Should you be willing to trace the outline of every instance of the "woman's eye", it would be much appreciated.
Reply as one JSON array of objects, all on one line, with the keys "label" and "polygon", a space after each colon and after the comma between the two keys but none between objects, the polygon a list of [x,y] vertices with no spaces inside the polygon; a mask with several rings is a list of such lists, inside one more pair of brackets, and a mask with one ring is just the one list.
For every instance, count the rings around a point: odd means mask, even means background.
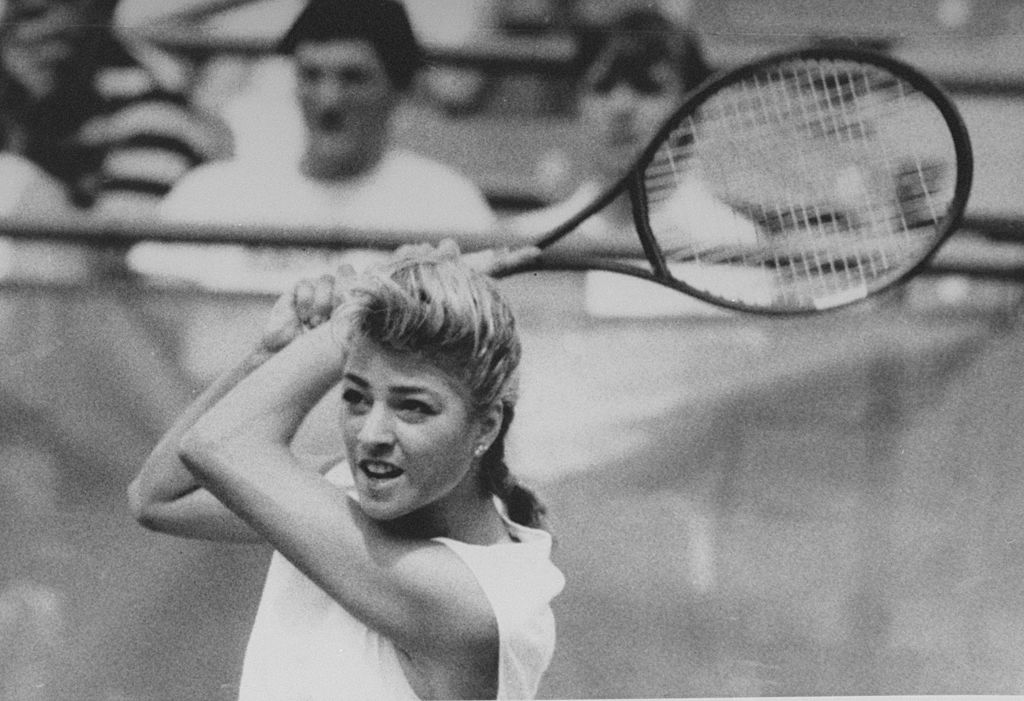
[{"label": "woman's eye", "polygon": [[430,405],[424,402],[416,400],[407,400],[399,403],[397,407],[402,414],[415,418],[427,417],[436,413]]},{"label": "woman's eye", "polygon": [[349,389],[342,392],[342,399],[345,405],[350,409],[356,409],[368,405],[368,400],[365,394],[353,389]]}]

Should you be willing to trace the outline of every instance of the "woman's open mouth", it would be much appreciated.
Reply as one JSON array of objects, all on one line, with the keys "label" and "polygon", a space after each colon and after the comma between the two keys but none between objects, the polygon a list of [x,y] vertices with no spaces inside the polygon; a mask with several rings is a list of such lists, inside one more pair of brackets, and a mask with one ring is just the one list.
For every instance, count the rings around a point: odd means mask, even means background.
[{"label": "woman's open mouth", "polygon": [[369,459],[365,459],[358,462],[359,469],[368,477],[372,479],[379,480],[393,479],[404,474],[403,470],[385,461]]}]

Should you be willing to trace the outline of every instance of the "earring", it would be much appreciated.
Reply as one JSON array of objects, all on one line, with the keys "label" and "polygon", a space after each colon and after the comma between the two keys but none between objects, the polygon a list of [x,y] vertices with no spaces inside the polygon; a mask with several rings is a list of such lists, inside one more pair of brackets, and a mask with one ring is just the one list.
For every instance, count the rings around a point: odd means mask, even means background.
[{"label": "earring", "polygon": [[487,446],[483,445],[479,445],[475,448],[474,453],[475,457],[482,457],[487,450]]}]

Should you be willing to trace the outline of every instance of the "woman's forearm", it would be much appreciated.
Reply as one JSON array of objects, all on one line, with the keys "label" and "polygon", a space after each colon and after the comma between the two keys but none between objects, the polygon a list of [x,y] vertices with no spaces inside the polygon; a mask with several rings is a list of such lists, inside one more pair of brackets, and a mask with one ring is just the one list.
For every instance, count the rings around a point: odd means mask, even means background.
[{"label": "woman's forearm", "polygon": [[[344,361],[344,349],[336,324],[326,323],[299,337],[238,383],[185,431],[179,442],[179,460],[203,483],[220,481],[212,472],[220,470],[244,470],[243,466],[225,457],[234,446],[244,447],[244,452],[286,450],[303,419],[316,404],[340,379]],[[218,459],[206,459],[215,454]]]},{"label": "woman's forearm", "polygon": [[242,380],[273,356],[273,352],[262,350],[253,350],[206,389],[188,406],[158,443],[129,487],[129,500],[131,509],[136,518],[143,518],[146,511],[155,506],[172,502],[196,490],[200,485],[179,457],[181,437],[206,413]]}]

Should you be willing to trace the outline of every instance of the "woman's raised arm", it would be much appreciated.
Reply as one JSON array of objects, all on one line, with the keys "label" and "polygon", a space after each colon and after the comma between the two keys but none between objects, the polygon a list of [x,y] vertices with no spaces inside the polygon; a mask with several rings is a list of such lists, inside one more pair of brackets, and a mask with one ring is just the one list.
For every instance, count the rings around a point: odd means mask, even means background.
[{"label": "woman's raised arm", "polygon": [[200,484],[179,457],[181,439],[197,420],[212,408],[241,381],[301,334],[305,328],[314,326],[330,316],[335,300],[330,293],[332,288],[323,280],[317,282],[303,281],[278,299],[256,347],[194,400],[157,444],[128,488],[129,508],[135,519],[147,528],[180,536],[225,541],[253,542],[262,540],[254,530]]}]

